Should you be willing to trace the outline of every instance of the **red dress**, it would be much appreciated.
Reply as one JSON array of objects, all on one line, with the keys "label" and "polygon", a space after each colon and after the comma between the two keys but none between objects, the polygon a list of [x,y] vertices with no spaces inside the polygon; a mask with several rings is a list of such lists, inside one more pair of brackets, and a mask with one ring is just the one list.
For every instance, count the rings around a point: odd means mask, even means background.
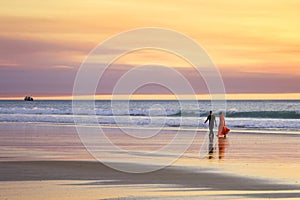
[{"label": "red dress", "polygon": [[221,136],[223,136],[229,133],[230,129],[227,128],[225,124],[225,119],[223,115],[220,115],[219,119],[220,119],[218,131],[218,135]]}]

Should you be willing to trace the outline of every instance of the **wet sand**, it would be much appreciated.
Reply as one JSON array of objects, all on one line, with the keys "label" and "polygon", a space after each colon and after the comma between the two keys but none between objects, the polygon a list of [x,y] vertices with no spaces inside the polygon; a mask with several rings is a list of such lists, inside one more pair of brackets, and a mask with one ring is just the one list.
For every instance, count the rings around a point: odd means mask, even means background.
[{"label": "wet sand", "polygon": [[[203,133],[199,132],[193,143],[184,155],[170,166],[151,172],[138,174],[121,172],[110,168],[103,164],[94,160],[92,156],[85,150],[73,126],[23,125],[1,124],[0,139],[0,199],[106,199],[110,198],[145,199],[219,199],[237,199],[284,198],[300,198],[300,190],[298,170],[300,166],[299,159],[299,135],[284,135],[241,133],[231,132],[226,140],[220,139],[219,143],[211,157],[199,158],[199,147],[203,140]],[[123,148],[138,151],[144,151],[160,147],[166,141],[172,137],[173,131],[166,131],[162,138],[156,138],[161,142],[153,141],[138,145],[135,140],[126,140],[114,129],[106,129],[114,141]],[[114,164],[125,168],[144,167],[149,167],[149,163],[136,163],[128,162],[121,155],[119,162]]]}]

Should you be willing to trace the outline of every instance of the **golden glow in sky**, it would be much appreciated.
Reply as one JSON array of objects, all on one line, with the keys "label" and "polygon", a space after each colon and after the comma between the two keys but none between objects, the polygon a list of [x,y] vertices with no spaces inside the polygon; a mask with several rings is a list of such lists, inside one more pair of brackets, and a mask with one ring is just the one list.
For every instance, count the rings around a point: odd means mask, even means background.
[{"label": "golden glow in sky", "polygon": [[[160,27],[175,30],[184,34],[195,40],[206,50],[218,67],[222,74],[227,92],[231,94],[238,94],[260,93],[264,94],[277,93],[287,93],[291,95],[299,93],[300,77],[300,1],[292,0],[261,0],[243,1],[239,0],[187,1],[133,1],[127,0],[111,1],[93,0],[79,1],[73,0],[59,1],[18,0],[1,2],[0,11],[0,77],[1,97],[23,96],[29,93],[42,96],[71,96],[73,83],[76,71],[85,57],[97,44],[114,35],[127,30],[143,27]],[[185,62],[181,62],[168,55],[161,53],[157,54],[145,51],[130,55],[117,61],[118,66],[152,62],[158,60],[173,67],[191,68]]]}]

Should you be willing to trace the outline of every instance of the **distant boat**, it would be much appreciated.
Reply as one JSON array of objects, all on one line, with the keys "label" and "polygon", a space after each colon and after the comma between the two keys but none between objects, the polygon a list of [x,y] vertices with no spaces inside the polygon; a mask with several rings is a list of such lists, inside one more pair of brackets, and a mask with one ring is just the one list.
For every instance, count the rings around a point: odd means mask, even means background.
[{"label": "distant boat", "polygon": [[26,96],[24,99],[24,101],[33,101],[33,98],[30,96]]}]

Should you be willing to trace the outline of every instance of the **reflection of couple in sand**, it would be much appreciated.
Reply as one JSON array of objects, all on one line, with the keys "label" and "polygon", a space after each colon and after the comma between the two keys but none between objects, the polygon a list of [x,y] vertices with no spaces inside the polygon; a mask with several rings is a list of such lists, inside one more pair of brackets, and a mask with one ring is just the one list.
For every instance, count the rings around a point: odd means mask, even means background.
[{"label": "reflection of couple in sand", "polygon": [[[222,112],[220,112],[219,115],[219,122],[218,133],[219,151],[219,158],[222,158],[224,155],[227,142],[226,139],[226,134],[230,133],[229,132],[229,129],[226,127],[225,122],[225,118]],[[213,147],[214,141],[213,143],[214,138],[214,134],[213,130],[215,125],[217,128],[217,124],[215,116],[214,116],[212,111],[210,111],[210,113],[207,118],[205,122],[209,121],[209,152],[210,154],[213,153],[214,148]]]},{"label": "reflection of couple in sand", "polygon": [[225,158],[224,157],[226,148],[228,145],[228,139],[227,139],[223,137],[219,137],[218,140],[219,157],[219,159]]}]

